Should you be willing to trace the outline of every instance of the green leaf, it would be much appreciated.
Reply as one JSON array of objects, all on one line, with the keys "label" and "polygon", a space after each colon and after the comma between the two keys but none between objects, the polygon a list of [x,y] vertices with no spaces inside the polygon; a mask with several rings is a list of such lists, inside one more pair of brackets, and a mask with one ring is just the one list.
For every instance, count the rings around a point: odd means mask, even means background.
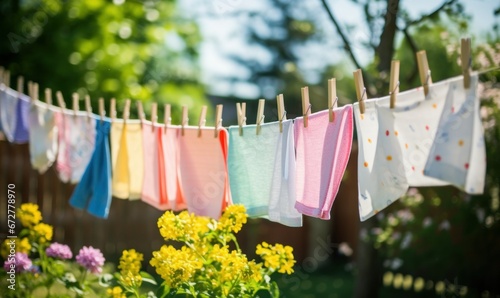
[{"label": "green leaf", "polygon": [[159,288],[158,288],[156,296],[159,298],[162,298],[167,297],[167,296],[170,292],[170,288],[164,281]]},{"label": "green leaf", "polygon": [[272,296],[272,297],[276,298],[279,297],[280,293],[279,288],[276,282],[274,281],[272,282],[271,283],[270,288],[270,292]]},{"label": "green leaf", "polygon": [[157,285],[157,283],[154,277],[148,273],[143,271],[141,271],[140,274],[142,278],[143,281],[154,285]]},{"label": "green leaf", "polygon": [[102,274],[99,278],[99,285],[103,287],[109,287],[111,284],[112,279],[113,281],[113,275],[112,275],[108,273],[104,273],[106,274]]}]

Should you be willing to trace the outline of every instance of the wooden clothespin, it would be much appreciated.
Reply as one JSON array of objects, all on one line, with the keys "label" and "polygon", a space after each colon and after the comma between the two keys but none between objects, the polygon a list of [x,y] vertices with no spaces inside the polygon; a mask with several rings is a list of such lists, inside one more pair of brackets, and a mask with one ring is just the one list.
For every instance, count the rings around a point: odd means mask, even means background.
[{"label": "wooden clothespin", "polygon": [[57,99],[59,107],[63,110],[66,108],[65,102],[62,94],[61,91],[57,91],[56,94]]},{"label": "wooden clothespin", "polygon": [[86,110],[89,122],[90,120],[91,122],[92,116],[91,118],[92,113],[92,109],[90,97],[87,93],[87,95],[85,95],[85,102]]},{"label": "wooden clothespin", "polygon": [[329,118],[329,122],[334,122],[335,118],[335,115],[333,111],[334,108],[337,108],[338,103],[338,99],[336,89],[336,80],[337,79],[333,78],[328,80],[328,100]]},{"label": "wooden clothespin", "polygon": [[3,81],[6,86],[6,87],[10,87],[10,72],[9,70],[5,70],[4,74]]},{"label": "wooden clothespin", "polygon": [[461,64],[463,76],[464,88],[466,89],[470,88],[470,76],[472,60],[471,51],[471,39],[469,38],[462,38],[461,41]]},{"label": "wooden clothespin", "polygon": [[19,76],[17,82],[17,90],[19,94],[18,96],[21,96],[19,95],[23,94],[24,90],[24,78],[23,76]]},{"label": "wooden clothespin", "polygon": [[38,83],[34,82],[33,81],[32,89],[33,95],[33,99],[35,100],[39,100],[39,87]]},{"label": "wooden clothespin", "polygon": [[154,132],[156,121],[157,123],[157,103],[155,102],[153,102],[151,106],[151,115],[152,129]]},{"label": "wooden clothespin", "polygon": [[188,115],[188,110],[187,106],[183,105],[182,107],[182,111],[181,128],[181,135],[184,136],[185,132],[185,126],[188,125],[188,120],[189,122]]},{"label": "wooden clothespin", "polygon": [[283,94],[279,94],[277,97],[277,107],[278,111],[279,129],[281,134],[283,131],[283,127],[282,122],[287,119],[286,116],[286,111],[284,107],[284,99]]},{"label": "wooden clothespin", "polygon": [[[125,102],[125,104],[122,116],[124,123],[129,119],[130,113],[130,103],[131,103],[130,99],[126,99]],[[140,103],[139,101],[138,103]]]},{"label": "wooden clothespin", "polygon": [[236,103],[237,109],[237,113],[239,129],[239,135],[242,136],[243,134],[243,126],[246,125],[246,103]]},{"label": "wooden clothespin", "polygon": [[214,133],[214,137],[217,138],[218,136],[218,131],[219,129],[222,125],[222,118],[223,106],[224,105],[220,104],[216,106],[215,124]]},{"label": "wooden clothespin", "polygon": [[46,88],[45,91],[45,100],[46,104],[51,105],[52,105],[52,90],[50,88]]},{"label": "wooden clothespin", "polygon": [[417,55],[417,61],[420,79],[422,85],[424,89],[424,94],[427,95],[429,91],[429,87],[432,83],[431,72],[428,65],[428,62],[425,49],[421,51],[417,52],[416,57]]},{"label": "wooden clothespin", "polygon": [[310,114],[311,110],[311,106],[309,98],[309,93],[308,88],[307,86],[301,88],[302,103],[303,117],[303,122],[305,129],[308,125],[308,117]]},{"label": "wooden clothespin", "polygon": [[73,112],[74,116],[76,116],[78,111],[79,111],[79,96],[76,92],[72,94],[72,104]]},{"label": "wooden clothespin", "polygon": [[110,115],[112,122],[116,117],[116,100],[115,98],[111,98],[110,105]]},{"label": "wooden clothespin", "polygon": [[207,106],[203,104],[199,119],[198,126],[198,137],[201,137],[202,135],[202,127],[204,127],[206,122],[206,118]]},{"label": "wooden clothespin", "polygon": [[99,104],[99,114],[101,123],[103,122],[105,114],[104,100],[105,99],[101,97],[98,102]]},{"label": "wooden clothespin", "polygon": [[165,104],[164,107],[164,120],[165,128],[164,132],[166,133],[167,128],[171,123],[171,105],[169,104]]},{"label": "wooden clothespin", "polygon": [[391,63],[390,78],[389,87],[390,103],[390,107],[392,110],[395,106],[397,94],[399,93],[399,86],[400,84],[399,79],[400,61],[398,60],[392,60]]},{"label": "wooden clothespin", "polygon": [[33,83],[30,79],[30,81],[28,81],[28,97],[30,97],[31,101],[34,101],[33,94]]},{"label": "wooden clothespin", "polygon": [[138,116],[141,123],[141,128],[143,123],[143,122],[145,118],[145,116],[143,106],[141,101],[136,101],[138,112]]},{"label": "wooden clothespin", "polygon": [[364,114],[365,110],[365,105],[364,101],[366,100],[366,89],[364,86],[363,78],[361,69],[357,69],[353,74],[354,74],[354,80],[357,98],[357,99],[359,103],[360,114]]},{"label": "wooden clothespin", "polygon": [[256,134],[258,135],[260,134],[261,126],[261,125],[264,121],[264,115],[265,99],[259,99],[258,106],[256,121]]}]

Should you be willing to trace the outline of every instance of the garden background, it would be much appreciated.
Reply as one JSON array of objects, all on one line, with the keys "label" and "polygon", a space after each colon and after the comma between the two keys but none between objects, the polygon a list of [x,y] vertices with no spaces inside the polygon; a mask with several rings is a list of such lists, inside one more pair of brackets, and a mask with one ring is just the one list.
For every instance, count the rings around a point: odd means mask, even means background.
[{"label": "garden background", "polygon": [[[95,111],[99,97],[104,97],[109,111],[109,98],[116,97],[120,116],[126,98],[142,101],[148,116],[152,102],[172,104],[173,123],[179,123],[181,105],[188,105],[191,119],[197,119],[202,105],[209,105],[209,115],[213,115],[215,104],[224,104],[223,126],[236,124],[235,102],[247,102],[248,123],[253,123],[257,99],[266,98],[266,122],[277,120],[276,95],[283,92],[288,119],[301,114],[300,87],[309,85],[313,112],[327,108],[327,78],[336,77],[340,105],[355,102],[352,70],[362,68],[369,97],[388,95],[388,77],[392,58],[401,60],[400,91],[420,86],[415,57],[416,50],[426,50],[434,83],[460,74],[460,37],[472,36],[473,70],[484,70],[500,66],[499,4],[494,1],[421,1],[419,6],[400,0],[360,1],[329,1],[265,0],[246,3],[241,0],[153,0],[149,1],[57,0],[6,1],[0,2],[0,64],[11,71],[13,82],[20,75],[54,91],[61,90],[69,106],[72,92],[90,96]],[[263,240],[291,245],[298,262],[293,276],[279,277],[278,281],[284,297],[412,297],[500,297],[500,149],[499,70],[481,74],[482,113],[488,156],[487,185],[483,196],[469,196],[451,187],[412,189],[408,196],[367,222],[360,223],[357,208],[357,153],[354,149],[329,222],[306,218],[303,228],[289,228],[263,220],[251,220],[239,236],[244,250],[252,259],[255,245]],[[100,248],[108,260],[116,261],[123,249],[134,248],[148,256],[163,242],[155,224],[161,212],[141,202],[113,200],[108,220],[97,219],[70,207],[67,202],[74,186],[58,181],[53,168],[41,176],[30,168],[28,145],[14,145],[0,139],[0,186],[15,183],[19,202],[38,202],[46,223],[54,225],[54,240],[69,245],[75,250],[85,244]],[[0,222],[6,222],[6,190],[0,193]],[[6,224],[0,230],[2,238],[7,235]],[[132,117],[138,117],[132,104]]]}]

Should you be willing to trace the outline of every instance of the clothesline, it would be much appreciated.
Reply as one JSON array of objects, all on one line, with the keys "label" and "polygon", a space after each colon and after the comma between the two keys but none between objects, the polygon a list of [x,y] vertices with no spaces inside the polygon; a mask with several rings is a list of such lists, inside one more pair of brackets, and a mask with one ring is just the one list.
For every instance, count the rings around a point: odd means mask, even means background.
[{"label": "clothesline", "polygon": [[360,216],[364,221],[404,195],[409,186],[434,186],[452,184],[471,194],[481,193],[484,187],[485,153],[476,93],[478,77],[473,73],[470,89],[464,89],[461,76],[431,85],[427,96],[423,96],[420,87],[399,94],[396,108],[390,109],[390,96],[365,101],[365,113],[361,114],[359,103],[334,109],[335,121],[330,122],[328,109],[309,115],[308,126],[304,127],[305,117],[261,124],[259,136],[254,133],[257,125],[243,126],[244,138],[240,137],[240,127],[219,128],[218,138],[213,138],[212,128],[187,126],[183,137],[180,126],[153,125],[150,121],[101,119],[96,115],[60,109],[18,93],[4,86],[0,87],[0,124],[10,142],[29,142],[32,165],[42,173],[55,162],[60,180],[79,183],[70,199],[70,204],[97,216],[107,218],[112,195],[124,199],[140,199],[159,209],[187,209],[198,214],[217,218],[227,204],[240,203],[246,206],[250,216],[267,218],[291,226],[301,226],[303,214],[329,220],[331,209],[350,155],[354,114],[358,133],[359,152],[358,159],[358,180]]},{"label": "clothesline", "polygon": [[138,107],[140,119],[129,119],[130,100],[126,100],[123,118],[115,118],[115,103],[112,99],[110,117],[105,117],[103,100],[99,101],[100,115],[92,113],[88,98],[86,102],[87,111],[78,111],[78,98],[73,96],[73,110],[66,109],[61,92],[56,93],[60,107],[38,100],[37,85],[31,84],[30,97],[24,94],[21,86],[17,92],[10,88],[4,75],[0,90],[0,127],[10,142],[25,143],[29,141],[32,166],[42,173],[54,164],[60,179],[65,182],[78,183],[69,203],[98,217],[107,218],[112,196],[121,199],[141,200],[159,209],[187,209],[197,214],[217,218],[228,204],[239,203],[245,205],[250,217],[263,217],[290,226],[302,226],[302,215],[328,219],[351,152],[354,116],[358,138],[358,202],[361,220],[365,220],[382,210],[402,196],[410,186],[437,186],[451,184],[470,194],[483,193],[486,158],[477,94],[478,73],[470,73],[470,67],[465,66],[463,75],[432,84],[425,56],[418,53],[422,86],[400,93],[395,68],[391,72],[391,94],[382,98],[367,99],[360,70],[354,72],[358,102],[336,108],[335,80],[329,80],[328,110],[311,113],[307,87],[302,88],[303,116],[287,120],[282,97],[278,96],[278,122],[263,123],[264,100],[259,100],[256,125],[245,125],[245,105],[237,104],[238,126],[221,127],[222,106],[217,107],[216,127],[204,127],[206,108],[202,109],[198,126],[188,126],[187,107],[183,107],[181,125],[170,125],[169,108],[163,125],[156,122],[156,109],[152,109],[152,121],[145,121],[141,103]]}]

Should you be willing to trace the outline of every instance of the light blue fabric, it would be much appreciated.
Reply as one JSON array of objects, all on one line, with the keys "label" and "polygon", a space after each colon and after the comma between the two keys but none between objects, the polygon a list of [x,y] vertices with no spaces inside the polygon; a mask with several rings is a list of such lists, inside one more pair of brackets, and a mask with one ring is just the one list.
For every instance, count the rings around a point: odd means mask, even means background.
[{"label": "light blue fabric", "polygon": [[[252,217],[267,216],[274,168],[273,168],[279,132],[279,127],[271,123],[262,124],[260,133],[256,135],[256,125],[248,125],[243,127],[243,135],[239,136],[239,126],[233,126],[229,127],[228,169],[230,186],[232,198],[234,204],[242,204],[246,207],[248,215]],[[272,131],[274,128],[278,133]]]},{"label": "light blue fabric", "polygon": [[90,162],[87,167],[79,183],[76,187],[70,199],[70,205],[76,208],[85,209],[94,216],[106,219],[108,216],[112,197],[111,190],[111,172],[109,140],[109,136],[111,124],[108,118],[102,122],[98,119],[96,122],[96,136],[95,149]]},{"label": "light blue fabric", "polygon": [[295,202],[295,162],[293,128],[293,120],[287,120],[283,123],[283,132],[279,128],[279,122],[268,123],[261,125],[259,136],[256,132],[256,125],[250,125],[243,127],[243,135],[240,137],[238,125],[229,127],[228,171],[233,204],[244,204],[250,217],[263,217],[275,222],[294,227],[302,227],[302,215],[294,208]]}]

